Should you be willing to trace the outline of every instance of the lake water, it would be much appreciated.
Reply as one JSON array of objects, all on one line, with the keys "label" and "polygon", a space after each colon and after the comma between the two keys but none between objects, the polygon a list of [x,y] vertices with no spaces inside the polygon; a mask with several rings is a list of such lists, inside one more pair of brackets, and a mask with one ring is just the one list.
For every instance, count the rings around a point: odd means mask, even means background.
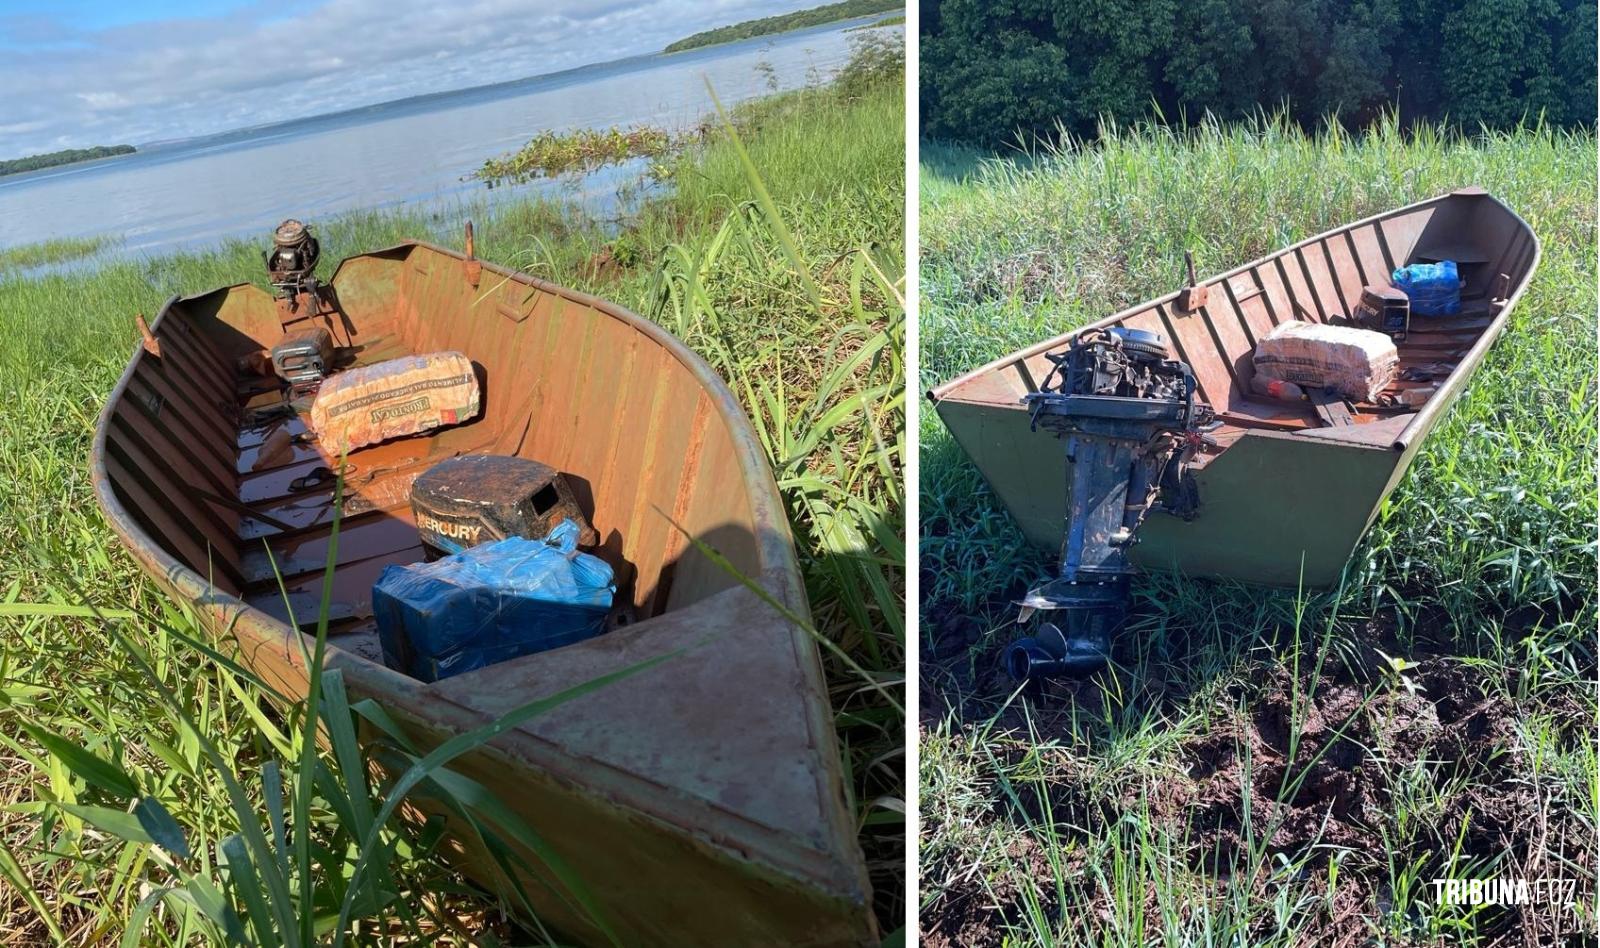
[{"label": "lake water", "polygon": [[678,128],[693,125],[713,109],[705,83],[708,79],[725,105],[768,93],[771,80],[782,90],[829,78],[850,56],[853,28],[875,17],[665,56],[649,55],[504,84],[378,105],[356,111],[150,147],[136,155],[0,178],[0,248],[55,238],[121,235],[120,253],[145,255],[208,245],[230,236],[263,236],[284,217],[320,218],[351,209],[490,201],[556,189],[602,207],[613,200],[622,176],[613,169],[576,182],[540,182],[487,189],[482,182],[461,180],[490,157],[515,150],[540,131],[650,124]]}]

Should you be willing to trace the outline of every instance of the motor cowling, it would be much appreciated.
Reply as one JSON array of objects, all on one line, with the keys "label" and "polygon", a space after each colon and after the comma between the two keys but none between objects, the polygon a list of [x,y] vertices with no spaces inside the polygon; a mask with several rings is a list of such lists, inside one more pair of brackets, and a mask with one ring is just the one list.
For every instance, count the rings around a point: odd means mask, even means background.
[{"label": "motor cowling", "polygon": [[308,226],[297,219],[287,219],[276,228],[273,235],[273,248],[265,255],[270,282],[285,297],[291,299],[301,293],[310,291],[315,286],[315,272],[320,256],[320,245]]}]

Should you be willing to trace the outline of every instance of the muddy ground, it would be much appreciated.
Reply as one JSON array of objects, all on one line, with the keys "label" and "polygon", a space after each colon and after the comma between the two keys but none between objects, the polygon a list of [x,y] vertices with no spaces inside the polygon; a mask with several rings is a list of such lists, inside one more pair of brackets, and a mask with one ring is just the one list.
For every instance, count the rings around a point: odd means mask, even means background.
[{"label": "muddy ground", "polygon": [[[1497,868],[1477,875],[1581,879],[1579,898],[1594,906],[1595,816],[1547,774],[1525,730],[1539,727],[1541,746],[1567,753],[1596,737],[1592,686],[1541,689],[1523,670],[1463,660],[1423,637],[1401,646],[1385,622],[1367,622],[1330,651],[1319,673],[1306,656],[1298,676],[1271,658],[1248,657],[1216,688],[1195,689],[1181,666],[1137,669],[1088,681],[1051,682],[1000,709],[1014,688],[998,661],[1011,629],[988,632],[968,618],[947,614],[933,622],[923,645],[921,723],[925,734],[951,714],[954,733],[989,726],[987,745],[1001,769],[1029,754],[1028,719],[1042,739],[1085,731],[1085,723],[1140,702],[1163,721],[1194,721],[1194,700],[1207,702],[1205,723],[1176,726],[1176,750],[1161,776],[1111,793],[1090,781],[1092,745],[1050,750],[1048,799],[1032,784],[1017,783],[1016,798],[999,798],[983,818],[1003,824],[1008,870],[946,889],[923,918],[924,946],[1000,946],[1006,924],[1018,922],[1025,879],[1054,879],[1038,832],[1048,811],[1064,842],[1137,811],[1183,848],[1191,869],[1220,893],[1230,878],[1269,898],[1267,867],[1289,863],[1312,890],[1327,877],[1327,862],[1339,854],[1337,893],[1295,942],[1347,946],[1398,943],[1376,940],[1373,920],[1392,909],[1392,863],[1411,865],[1422,884],[1443,873],[1449,850],[1458,847],[1457,866],[1474,860]],[[1486,911],[1476,918],[1476,945],[1594,945],[1593,933],[1568,907],[1516,907]],[[1067,888],[1082,903],[1059,906],[1050,881],[1035,887],[1052,919],[1064,912],[1110,914],[1102,893]],[[1054,858],[1067,877],[1082,871],[1081,851],[1058,845]],[[1397,812],[1412,812],[1410,831],[1397,833]],[[1410,658],[1399,672],[1381,653]],[[1146,914],[1158,917],[1153,895]],[[1423,940],[1398,944],[1455,944]]]}]

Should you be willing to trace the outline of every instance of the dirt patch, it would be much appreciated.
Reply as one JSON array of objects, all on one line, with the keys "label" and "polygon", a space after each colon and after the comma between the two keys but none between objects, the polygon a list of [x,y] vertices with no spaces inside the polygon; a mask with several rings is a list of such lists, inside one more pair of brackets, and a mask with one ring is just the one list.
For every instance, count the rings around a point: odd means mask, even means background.
[{"label": "dirt patch", "polygon": [[1182,746],[1181,755],[1189,777],[1160,787],[1151,811],[1164,822],[1186,825],[1191,838],[1200,841],[1192,853],[1197,865],[1218,874],[1243,871],[1262,856],[1284,855],[1317,869],[1341,849],[1357,849],[1390,809],[1384,785],[1400,770],[1419,759],[1438,742],[1442,730],[1426,696],[1407,692],[1372,692],[1344,682],[1323,682],[1314,694],[1296,693],[1286,673],[1279,671],[1250,711],[1232,715],[1225,724]]},{"label": "dirt patch", "polygon": [[[1559,865],[1593,866],[1596,854],[1592,836],[1570,808],[1552,806],[1554,789],[1529,778],[1535,766],[1516,730],[1520,712],[1487,674],[1445,657],[1423,659],[1415,670],[1365,685],[1339,679],[1321,682],[1313,694],[1278,669],[1251,710],[1182,748],[1189,780],[1172,782],[1153,810],[1159,820],[1188,830],[1196,868],[1224,877],[1287,862],[1315,875],[1338,857],[1349,881],[1343,895],[1373,908],[1390,901],[1388,853],[1406,867],[1419,860],[1415,877],[1424,881],[1449,875],[1452,849],[1456,865],[1500,866],[1495,875],[1534,879],[1562,875]],[[1475,928],[1492,943],[1547,944],[1569,932],[1574,920],[1559,908],[1540,906],[1486,911]],[[1342,937],[1336,909],[1322,920],[1327,935]]]},{"label": "dirt patch", "polygon": [[[1593,736],[1593,708],[1568,688],[1524,700],[1526,671],[1467,662],[1436,650],[1412,648],[1408,665],[1396,673],[1379,655],[1403,653],[1384,621],[1369,623],[1314,676],[1308,668],[1297,678],[1280,663],[1254,662],[1224,689],[1185,688],[1147,668],[1136,681],[1104,675],[1092,680],[1052,682],[1017,695],[998,658],[1011,629],[981,630],[948,615],[933,627],[922,672],[924,724],[954,714],[956,730],[980,726],[1005,737],[985,744],[1002,771],[1027,752],[1046,755],[1048,778],[995,797],[988,819],[1017,826],[1020,839],[1047,822],[1070,839],[1076,827],[1106,827],[1134,812],[1179,844],[1192,871],[1222,887],[1244,883],[1268,902],[1287,865],[1299,890],[1326,892],[1307,929],[1317,944],[1372,944],[1375,917],[1416,915],[1393,890],[1398,868],[1417,881],[1411,904],[1434,902],[1429,879],[1451,876],[1540,879],[1581,877],[1578,900],[1592,902],[1596,839],[1570,784],[1544,773],[1526,731],[1535,720],[1551,745],[1566,752]],[[1033,741],[1081,733],[1085,722],[1126,714],[1177,718],[1202,698],[1210,709],[1210,723],[1168,745],[1160,778],[1109,787],[1091,776],[1095,747],[1039,751]],[[1018,911],[991,879],[982,891],[946,890],[942,908],[925,922],[928,945],[998,945],[1000,930]],[[1561,944],[1578,922],[1570,908],[1539,905],[1489,908],[1476,917],[1477,945]],[[1105,912],[1102,894],[1077,889],[1084,898],[1071,912]],[[1036,892],[1052,892],[1054,871],[1045,865]],[[1337,887],[1324,885],[1332,861],[1337,861]]]},{"label": "dirt patch", "polygon": [[[1021,920],[1021,879],[1048,879],[1053,871],[1041,846],[1031,836],[1019,835],[1007,843],[1006,856],[1009,864],[1021,868],[1020,872],[998,876],[984,884],[964,885],[956,890],[937,913],[924,913],[919,922],[921,929],[918,944],[931,948],[997,948],[1004,943],[1003,932]],[[1039,894],[1041,912],[1052,917],[1060,910],[1052,893],[1046,891]]]}]

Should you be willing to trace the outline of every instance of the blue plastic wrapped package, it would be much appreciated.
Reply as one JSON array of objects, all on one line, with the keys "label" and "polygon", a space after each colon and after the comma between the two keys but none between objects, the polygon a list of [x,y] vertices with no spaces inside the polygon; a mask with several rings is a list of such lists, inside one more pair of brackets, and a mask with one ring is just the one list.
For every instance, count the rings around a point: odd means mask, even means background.
[{"label": "blue plastic wrapped package", "polygon": [[430,563],[386,567],[373,589],[373,607],[385,664],[423,681],[435,681],[500,662],[591,638],[602,631],[615,593],[612,570],[604,561],[576,550],[580,527],[570,520],[562,520],[543,541],[514,537],[473,547]]},{"label": "blue plastic wrapped package", "polygon": [[1458,275],[1457,264],[1450,260],[1443,260],[1435,264],[1417,263],[1395,270],[1392,275],[1394,286],[1404,292],[1409,299],[1411,314],[1416,315],[1432,316],[1453,315],[1460,312],[1462,284]]}]

